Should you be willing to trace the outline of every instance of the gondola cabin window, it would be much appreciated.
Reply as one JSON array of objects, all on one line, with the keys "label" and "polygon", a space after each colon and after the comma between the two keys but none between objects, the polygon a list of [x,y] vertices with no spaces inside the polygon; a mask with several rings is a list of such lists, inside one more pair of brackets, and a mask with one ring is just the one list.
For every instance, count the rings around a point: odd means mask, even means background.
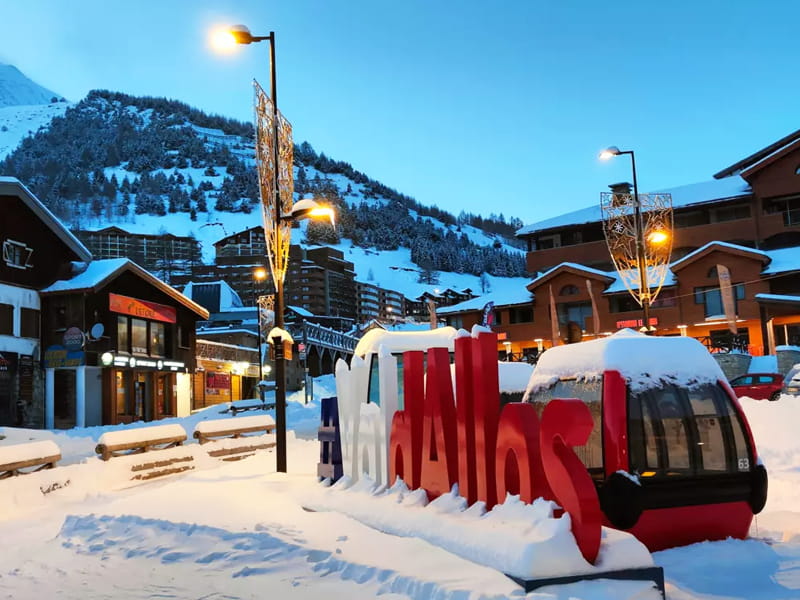
[{"label": "gondola cabin window", "polygon": [[750,470],[750,455],[743,426],[726,393],[718,384],[705,384],[687,387],[665,384],[660,387],[629,394],[628,403],[631,471],[645,478],[673,477],[742,472]]},{"label": "gondola cabin window", "polygon": [[584,446],[574,448],[577,455],[594,477],[603,477],[602,424],[602,379],[598,377],[593,379],[580,380],[574,379],[563,379],[548,387],[541,387],[530,395],[527,401],[534,405],[540,418],[545,406],[552,400],[558,398],[577,398],[583,401],[590,410],[594,426],[589,438]]}]

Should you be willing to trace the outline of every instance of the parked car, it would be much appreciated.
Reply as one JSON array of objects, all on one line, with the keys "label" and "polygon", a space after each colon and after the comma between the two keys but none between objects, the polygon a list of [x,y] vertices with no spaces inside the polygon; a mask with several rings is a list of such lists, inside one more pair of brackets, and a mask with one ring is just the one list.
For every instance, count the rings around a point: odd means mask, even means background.
[{"label": "parked car", "polygon": [[800,364],[795,364],[787,374],[784,380],[783,393],[793,396],[800,396]]},{"label": "parked car", "polygon": [[778,400],[783,390],[784,384],[784,378],[782,374],[778,373],[748,373],[748,374],[737,377],[730,381],[730,385],[738,398],[747,397],[759,400],[768,400],[773,401]]}]

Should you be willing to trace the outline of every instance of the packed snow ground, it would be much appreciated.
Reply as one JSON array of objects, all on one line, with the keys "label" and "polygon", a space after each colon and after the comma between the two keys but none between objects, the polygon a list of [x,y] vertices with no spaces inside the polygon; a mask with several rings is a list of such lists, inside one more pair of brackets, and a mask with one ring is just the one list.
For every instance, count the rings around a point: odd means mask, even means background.
[{"label": "packed snow ground", "polygon": [[[107,475],[119,469],[94,457],[94,447],[103,433],[124,428],[103,427],[57,432],[0,428],[1,446],[32,440],[52,440],[61,448],[65,467],[0,482],[0,535],[4,550],[0,568],[0,598],[83,598],[201,598],[208,599],[283,598],[360,598],[467,600],[526,597],[515,584],[495,570],[471,562],[420,539],[384,534],[338,512],[307,512],[302,506],[328,492],[316,482],[315,471],[320,449],[313,436],[319,420],[319,398],[332,395],[335,385],[330,376],[315,381],[313,402],[303,405],[303,391],[290,397],[288,421],[295,434],[289,436],[288,474],[275,474],[273,453],[265,452],[237,463],[208,462],[187,473],[135,485]],[[703,543],[653,554],[656,565],[664,566],[669,600],[770,600],[800,598],[800,511],[795,500],[800,479],[800,441],[795,430],[800,418],[800,404],[785,395],[779,402],[743,401],[760,453],[770,473],[770,492],[766,510],[753,522],[753,539]],[[538,600],[642,600],[660,597],[647,583],[598,581],[542,589],[526,596]],[[181,425],[190,434],[203,421],[227,417],[217,405],[184,419],[166,420],[160,424]],[[65,476],[74,482],[44,496],[35,483]]]}]

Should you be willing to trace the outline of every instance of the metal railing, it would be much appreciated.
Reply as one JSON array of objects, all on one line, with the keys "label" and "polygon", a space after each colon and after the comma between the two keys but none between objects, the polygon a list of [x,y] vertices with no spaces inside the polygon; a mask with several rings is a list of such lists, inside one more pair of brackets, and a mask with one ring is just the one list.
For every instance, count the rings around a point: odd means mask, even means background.
[{"label": "metal railing", "polygon": [[350,353],[354,351],[358,342],[358,338],[349,334],[306,321],[303,325],[305,343],[345,352]]}]

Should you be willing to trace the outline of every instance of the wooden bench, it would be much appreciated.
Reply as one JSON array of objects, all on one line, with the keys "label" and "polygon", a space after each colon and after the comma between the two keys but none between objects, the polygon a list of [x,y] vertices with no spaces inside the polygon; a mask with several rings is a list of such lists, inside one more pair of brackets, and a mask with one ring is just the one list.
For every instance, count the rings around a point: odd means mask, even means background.
[{"label": "wooden bench", "polygon": [[[271,448],[276,445],[275,439],[265,441],[264,436],[275,431],[274,419],[267,415],[257,415],[251,416],[203,421],[197,424],[193,437],[197,439],[201,445],[214,441],[215,448],[207,450],[210,456],[229,461],[237,460],[251,456],[258,450]],[[238,439],[240,442],[231,442]]]},{"label": "wooden bench", "polygon": [[95,450],[102,460],[107,461],[115,457],[131,457],[141,454],[166,451],[162,458],[144,461],[131,459],[131,469],[134,480],[145,480],[165,475],[182,472],[194,468],[190,463],[195,459],[190,452],[169,452],[169,450],[181,446],[187,438],[185,430],[178,424],[162,425],[107,432],[101,436]]},{"label": "wooden bench", "polygon": [[0,447],[0,480],[24,474],[28,474],[45,469],[52,469],[61,458],[61,452],[57,445],[51,440],[44,440],[10,445]]}]

